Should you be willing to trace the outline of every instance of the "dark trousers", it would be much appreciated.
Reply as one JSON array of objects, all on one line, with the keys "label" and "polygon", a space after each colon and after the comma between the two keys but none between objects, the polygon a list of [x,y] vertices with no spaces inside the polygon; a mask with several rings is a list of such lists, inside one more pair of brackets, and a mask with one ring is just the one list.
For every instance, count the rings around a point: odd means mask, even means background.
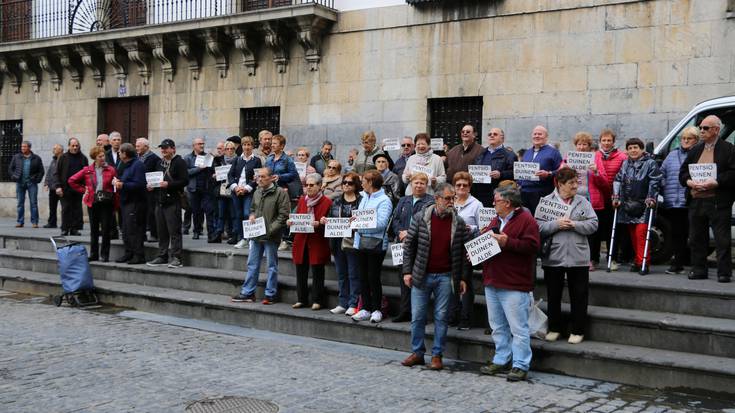
[{"label": "dark trousers", "polygon": [[[103,203],[95,203],[92,207],[88,207],[88,212],[90,223],[91,234],[90,249],[90,257],[99,258],[100,256],[105,259],[109,259],[111,233],[112,227],[114,207],[112,202],[105,202]],[[101,252],[99,245],[99,238],[101,234],[102,241]]]},{"label": "dark trousers", "polygon": [[62,220],[61,231],[70,231],[81,230],[83,226],[82,194],[80,194],[68,187],[61,198],[62,214]]},{"label": "dark trousers", "polygon": [[54,189],[49,189],[49,210],[48,225],[53,227],[57,227],[57,216],[58,206],[60,198],[56,194]]},{"label": "dark trousers", "polygon": [[156,209],[156,221],[158,229],[159,247],[159,256],[167,260],[175,258],[181,260],[182,246],[182,210],[180,202],[177,200],[170,204],[162,205],[159,204]]},{"label": "dark trousers", "polygon": [[400,287],[400,292],[401,292],[398,316],[406,316],[411,317],[411,289],[405,285],[403,278],[403,274],[398,273],[398,279]]},{"label": "dark trousers", "polygon": [[673,244],[673,257],[671,263],[672,267],[683,267],[689,260],[689,246],[688,248],[689,227],[688,208],[670,208],[662,212],[668,219],[672,226],[671,236]]},{"label": "dark trousers", "polygon": [[322,264],[309,265],[308,246],[304,247],[304,255],[302,258],[302,264],[296,264],[297,286],[297,301],[306,304],[309,302],[309,296],[308,279],[309,267],[312,271],[312,284],[311,293],[312,303],[323,305],[323,299],[325,270],[325,266]]},{"label": "dark trousers", "polygon": [[145,229],[142,225],[139,218],[144,215],[145,206],[144,201],[134,201],[122,203],[121,206],[123,241],[125,249],[125,255],[136,258],[144,258],[144,251],[143,238]]},{"label": "dark trousers", "polygon": [[690,230],[689,245],[691,249],[692,273],[697,274],[707,274],[707,265],[706,261],[709,242],[709,227],[713,230],[717,255],[717,277],[731,277],[732,269],[731,234],[731,205],[718,205],[713,197],[703,199],[693,199],[689,206],[689,220]]},{"label": "dark trousers", "polygon": [[[605,242],[609,253],[609,248],[612,225],[612,207],[610,206],[602,210],[594,210],[598,219],[598,230],[587,238],[590,246],[591,257],[591,261],[597,263],[601,262],[600,256],[601,252],[601,246],[602,242]],[[607,256],[604,256],[603,262],[607,262]]]},{"label": "dark trousers", "polygon": [[358,265],[360,269],[362,308],[367,311],[372,312],[381,309],[382,291],[381,274],[383,262],[385,257],[386,251],[381,251],[375,252],[358,250]]},{"label": "dark trousers", "polygon": [[455,287],[452,295],[450,299],[449,310],[449,323],[452,324],[459,323],[465,325],[471,325],[472,319],[472,312],[474,304],[474,297],[475,297],[472,277],[470,276],[466,281],[467,290],[464,295],[460,295],[459,290],[459,282],[454,283]]},{"label": "dark trousers", "polygon": [[584,335],[585,327],[587,316],[589,281],[589,270],[588,266],[580,267],[552,267],[544,266],[544,278],[547,289],[549,331],[562,332],[561,305],[564,285],[565,273],[569,291],[571,311],[571,334],[580,335]]},{"label": "dark trousers", "polygon": [[144,222],[144,228],[150,232],[151,237],[156,238],[158,237],[158,233],[155,212],[158,201],[159,195],[155,191],[151,191],[146,193],[146,210]]},{"label": "dark trousers", "polygon": [[188,192],[188,198],[191,210],[193,225],[193,232],[196,234],[203,234],[203,229],[204,220],[206,217],[207,233],[209,236],[213,236],[215,232],[214,198],[212,194],[207,191],[198,189],[194,192]]}]

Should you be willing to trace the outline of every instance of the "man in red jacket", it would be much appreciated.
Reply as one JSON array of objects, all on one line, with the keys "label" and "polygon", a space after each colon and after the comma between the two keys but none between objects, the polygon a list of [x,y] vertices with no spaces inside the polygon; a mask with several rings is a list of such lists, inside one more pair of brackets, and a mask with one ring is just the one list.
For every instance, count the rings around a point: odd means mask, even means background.
[{"label": "man in red jacket", "polygon": [[489,227],[502,250],[500,254],[483,263],[483,277],[488,318],[495,347],[495,353],[491,365],[482,367],[482,373],[492,375],[507,373],[507,381],[521,381],[526,379],[532,357],[528,321],[531,299],[529,294],[533,289],[536,255],[540,245],[540,238],[538,225],[529,211],[522,207],[521,191],[515,183],[501,183],[494,193],[494,200],[497,216],[491,223]]}]

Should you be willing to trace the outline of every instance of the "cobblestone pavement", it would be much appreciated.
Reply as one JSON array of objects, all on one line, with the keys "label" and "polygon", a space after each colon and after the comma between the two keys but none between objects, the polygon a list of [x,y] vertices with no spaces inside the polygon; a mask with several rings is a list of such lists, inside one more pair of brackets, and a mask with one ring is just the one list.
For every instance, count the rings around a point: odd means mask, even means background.
[{"label": "cobblestone pavement", "polygon": [[511,384],[501,378],[483,376],[477,373],[478,366],[452,363],[446,371],[435,372],[420,368],[404,368],[399,363],[403,353],[222,325],[134,312],[118,313],[87,311],[41,304],[40,299],[8,295],[0,301],[0,412],[183,412],[188,403],[208,397],[241,396],[273,401],[284,412],[661,412],[708,411],[734,405],[682,396],[676,397],[608,383],[533,372],[530,382]]}]

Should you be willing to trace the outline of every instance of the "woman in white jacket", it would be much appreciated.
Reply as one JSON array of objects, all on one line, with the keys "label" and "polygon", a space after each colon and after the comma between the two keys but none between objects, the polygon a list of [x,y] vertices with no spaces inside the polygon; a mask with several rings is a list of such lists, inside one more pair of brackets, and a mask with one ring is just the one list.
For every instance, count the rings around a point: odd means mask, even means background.
[{"label": "woman in white jacket", "polygon": [[410,195],[412,194],[410,185],[407,185],[410,181],[412,173],[417,172],[423,172],[430,176],[430,183],[427,188],[427,194],[434,194],[434,188],[440,183],[446,182],[446,174],[442,158],[431,151],[431,138],[425,133],[418,133],[414,139],[416,153],[408,158],[402,177],[402,181],[406,187],[405,195]]}]

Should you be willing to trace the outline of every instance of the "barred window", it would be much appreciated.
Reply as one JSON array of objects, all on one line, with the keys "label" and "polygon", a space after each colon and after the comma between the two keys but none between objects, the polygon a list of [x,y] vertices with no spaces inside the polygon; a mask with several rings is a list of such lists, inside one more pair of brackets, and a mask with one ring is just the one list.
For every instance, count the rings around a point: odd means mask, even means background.
[{"label": "barred window", "polygon": [[242,108],[240,111],[240,136],[250,136],[254,138],[256,148],[259,144],[258,139],[258,133],[263,130],[267,130],[271,132],[275,135],[280,133],[280,107],[259,107],[255,108]]},{"label": "barred window", "polygon": [[440,98],[428,99],[428,103],[429,133],[432,138],[442,138],[450,148],[455,145],[461,143],[460,132],[463,126],[468,124],[474,126],[477,136],[476,141],[479,143],[482,135],[482,121],[483,97],[456,97],[454,98]]},{"label": "barred window", "polygon": [[23,120],[7,120],[5,121],[0,121],[0,182],[9,182],[11,181],[8,169],[14,155],[20,151],[21,145],[23,138]]}]

